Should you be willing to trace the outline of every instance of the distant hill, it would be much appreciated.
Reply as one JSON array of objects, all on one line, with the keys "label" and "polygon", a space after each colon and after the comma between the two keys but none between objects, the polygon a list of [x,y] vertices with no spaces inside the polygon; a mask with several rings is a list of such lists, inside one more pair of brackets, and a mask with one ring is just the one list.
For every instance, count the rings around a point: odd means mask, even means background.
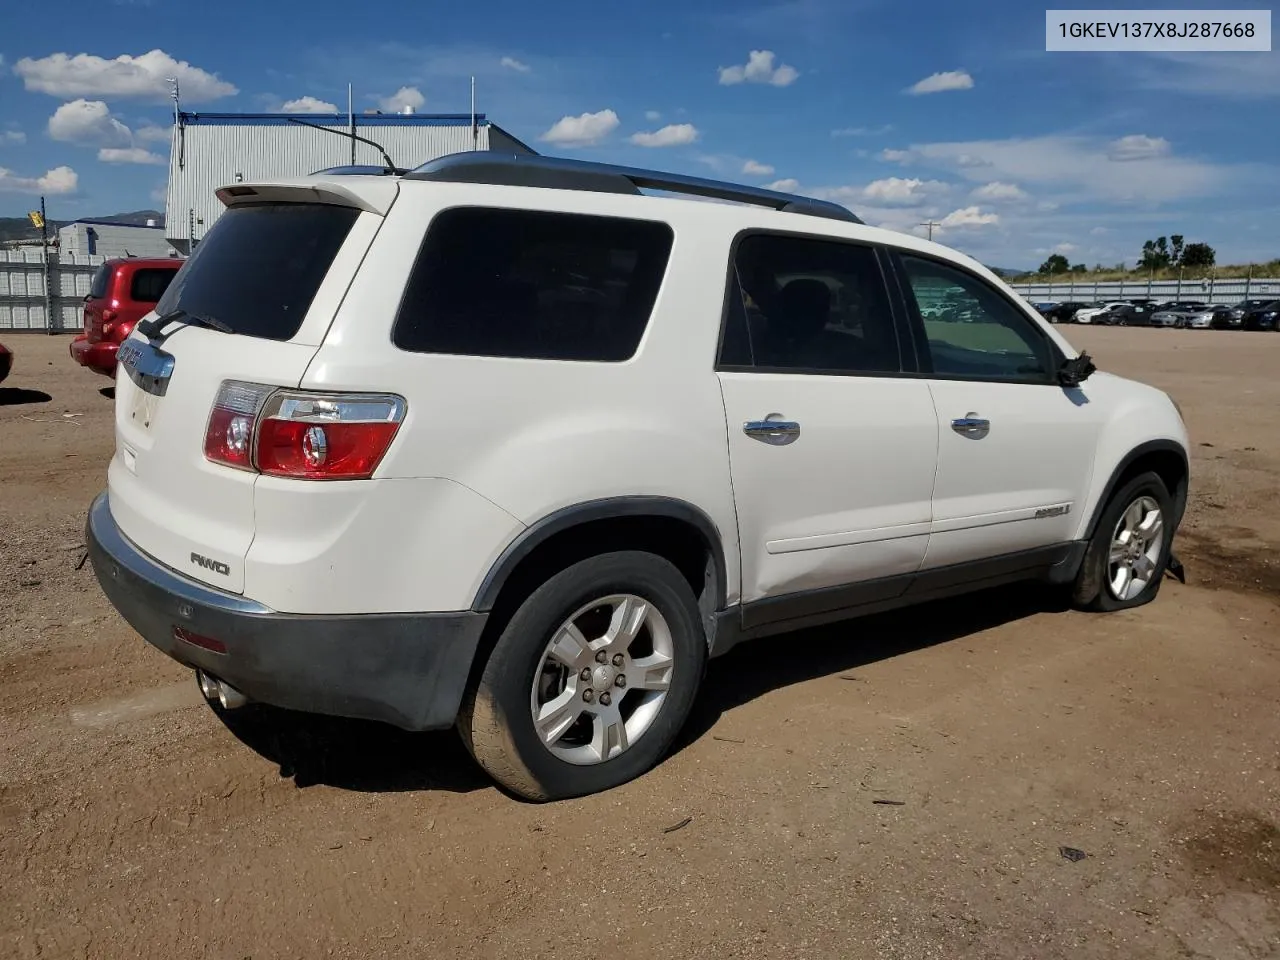
[{"label": "distant hill", "polygon": [[[34,228],[26,217],[0,217],[0,241],[23,239],[38,239],[41,233]],[[165,222],[163,213],[153,210],[141,210],[98,217],[83,218],[127,225],[145,226],[148,219],[155,220],[157,224],[163,226]],[[63,220],[48,220],[50,237],[55,235],[58,229],[70,222]]]}]

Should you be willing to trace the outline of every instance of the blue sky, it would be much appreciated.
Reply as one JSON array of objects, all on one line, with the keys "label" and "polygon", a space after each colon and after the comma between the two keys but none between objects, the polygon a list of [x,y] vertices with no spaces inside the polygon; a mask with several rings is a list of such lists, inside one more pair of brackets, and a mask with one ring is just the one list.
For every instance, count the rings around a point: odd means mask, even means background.
[{"label": "blue sky", "polygon": [[1222,264],[1280,257],[1280,53],[1168,54],[1044,52],[1044,7],[1006,1],[978,4],[807,0],[773,3],[651,0],[642,6],[580,2],[354,5],[326,0],[225,1],[199,6],[177,0],[70,0],[7,5],[0,54],[0,215],[21,215],[43,191],[52,216],[70,218],[162,205],[170,105],[164,77],[179,73],[187,109],[258,112],[336,103],[345,110],[347,81],[355,85],[357,110],[409,102],[421,112],[463,112],[469,108],[469,76],[476,75],[479,110],[542,152],[637,164],[792,189],[840,201],[871,223],[923,233],[922,221],[940,222],[934,237],[998,266],[1033,267],[1055,250],[1089,264],[1136,260],[1143,239],[1173,232],[1215,246]]}]

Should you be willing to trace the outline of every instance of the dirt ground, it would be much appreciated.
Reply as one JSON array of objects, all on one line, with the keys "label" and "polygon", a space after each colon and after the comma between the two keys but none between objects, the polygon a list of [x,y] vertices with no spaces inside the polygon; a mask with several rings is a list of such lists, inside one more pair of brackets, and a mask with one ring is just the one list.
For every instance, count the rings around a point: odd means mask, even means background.
[{"label": "dirt ground", "polygon": [[1065,328],[1104,368],[1158,383],[1182,404],[1194,440],[1193,493],[1178,548],[1189,582],[1167,581],[1157,602],[1134,612],[1098,617],[1063,610],[1043,591],[1017,588],[744,646],[712,666],[695,718],[675,754],[649,775],[612,793],[553,805],[522,804],[491,787],[450,734],[408,735],[386,728],[250,708],[223,721],[199,699],[191,675],[143,643],[108,607],[82,558],[82,519],[102,486],[112,444],[107,381],[72,365],[65,337],[8,336],[17,364],[0,397],[0,957],[131,958],[501,957],[1074,958],[1280,958],[1280,515],[1274,510],[1280,463],[1280,334]]}]

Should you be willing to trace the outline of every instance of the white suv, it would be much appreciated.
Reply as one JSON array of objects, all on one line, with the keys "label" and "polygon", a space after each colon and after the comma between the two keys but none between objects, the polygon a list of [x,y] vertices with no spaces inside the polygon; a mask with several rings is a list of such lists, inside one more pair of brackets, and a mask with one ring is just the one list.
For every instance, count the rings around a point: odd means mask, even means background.
[{"label": "white suv", "polygon": [[[146,640],[196,671],[206,695],[230,708],[249,700],[424,729],[457,726],[476,760],[510,791],[537,800],[579,795],[621,784],[659,762],[688,715],[707,662],[741,641],[1020,579],[1048,579],[1098,611],[1136,606],[1157,595],[1188,491],[1188,441],[1179,411],[1160,390],[1099,372],[990,271],[952,249],[864,224],[842,207],[783,194],[608,165],[480,153],[449,156],[401,176],[326,172],[293,181],[228,186],[218,193],[228,208],[118,355],[115,457],[87,520],[91,559],[106,595]],[[640,187],[738,202],[711,203],[642,194]],[[944,301],[953,320],[925,320]]]}]

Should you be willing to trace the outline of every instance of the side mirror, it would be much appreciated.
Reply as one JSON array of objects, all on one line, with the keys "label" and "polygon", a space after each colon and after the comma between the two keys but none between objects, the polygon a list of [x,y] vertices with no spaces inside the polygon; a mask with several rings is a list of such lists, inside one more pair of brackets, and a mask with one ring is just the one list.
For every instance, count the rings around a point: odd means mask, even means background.
[{"label": "side mirror", "polygon": [[1087,353],[1082,352],[1079,356],[1065,360],[1058,370],[1058,382],[1065,387],[1074,387],[1085,381],[1092,373],[1096,371],[1096,367]]}]

